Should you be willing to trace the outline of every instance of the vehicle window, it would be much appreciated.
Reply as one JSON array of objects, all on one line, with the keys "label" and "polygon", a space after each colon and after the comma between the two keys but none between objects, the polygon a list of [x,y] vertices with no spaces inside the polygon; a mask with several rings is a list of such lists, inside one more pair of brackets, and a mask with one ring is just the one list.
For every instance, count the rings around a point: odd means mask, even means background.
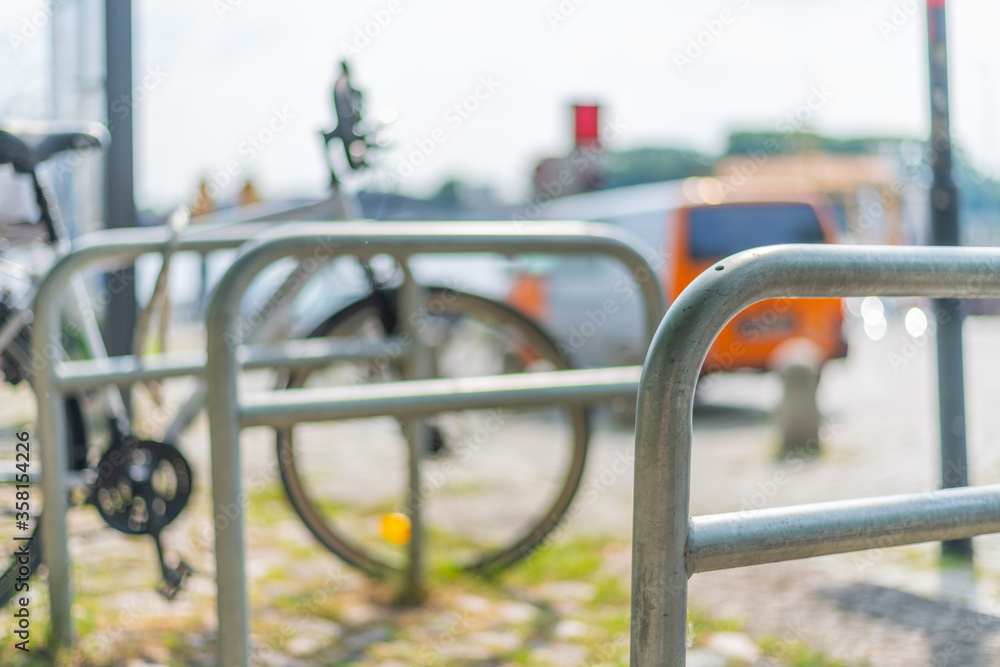
[{"label": "vehicle window", "polygon": [[786,243],[825,243],[820,223],[812,206],[799,203],[780,204],[727,205],[695,208],[690,210],[689,224],[690,256],[695,259],[717,259],[754,247]]}]

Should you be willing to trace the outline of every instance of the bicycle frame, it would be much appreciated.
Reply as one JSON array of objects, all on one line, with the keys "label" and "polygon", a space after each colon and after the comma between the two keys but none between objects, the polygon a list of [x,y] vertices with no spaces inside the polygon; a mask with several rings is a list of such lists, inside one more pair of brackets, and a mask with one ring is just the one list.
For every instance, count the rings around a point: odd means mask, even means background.
[{"label": "bicycle frame", "polygon": [[[227,211],[224,215],[227,225],[308,220],[353,220],[357,213],[353,200],[343,196],[338,182],[331,184],[331,194],[327,199],[312,203],[278,210],[259,215],[250,214],[232,221],[232,213]],[[270,343],[287,338],[291,331],[286,324],[290,321],[289,314],[298,296],[309,282],[295,279],[304,265],[300,261],[267,301],[271,302],[276,295],[285,294],[285,298],[278,299],[277,310],[262,327],[252,332],[251,342]],[[175,442],[207,404],[207,384],[204,379],[199,379],[190,397],[178,410],[174,418],[165,429],[163,439],[168,442]],[[210,224],[217,215],[202,216],[205,222]]]},{"label": "bicycle frame", "polygon": [[[279,223],[287,220],[322,219],[327,215],[347,216],[355,212],[351,201],[343,197],[339,186],[334,186],[330,197],[318,202],[286,208],[261,215],[253,215],[252,211],[233,221],[230,211],[223,216],[230,221],[213,229],[251,223]],[[274,342],[287,337],[291,332],[288,327],[288,315],[308,281],[293,280],[294,276],[299,275],[302,266],[300,262],[267,301],[276,303],[275,313],[264,326],[254,332],[254,342]],[[80,322],[83,340],[91,359],[105,359],[109,357],[92,310],[86,313],[80,304],[92,303],[84,280],[78,275],[71,280],[72,293],[69,299],[70,317]],[[30,321],[39,285],[48,272],[32,278],[22,266],[10,262],[21,269],[31,284],[0,329],[0,353],[5,352],[25,325]],[[176,443],[180,436],[191,424],[206,404],[205,383],[200,379],[191,396],[178,410],[164,431],[163,440]],[[116,385],[106,388],[109,411],[122,428],[129,423],[122,396]],[[64,244],[63,249],[56,248],[57,260],[69,250]],[[188,230],[187,234],[196,236],[206,229]],[[204,216],[203,220],[211,225],[211,221],[215,216]],[[266,228],[257,226],[255,232]]]},{"label": "bicycle frame", "polygon": [[[84,312],[82,304],[90,302],[89,294],[83,279],[76,275],[70,283],[71,295],[70,301],[71,316],[80,322],[83,341],[87,352],[93,358],[107,358],[108,354],[93,312]],[[28,323],[32,313],[31,308],[43,276],[32,279],[28,292],[22,299],[23,304],[26,300],[27,304],[12,309],[12,315],[0,330],[0,353],[6,352],[24,325]],[[107,389],[108,410],[124,433],[129,422],[122,395],[114,386]],[[56,247],[57,258],[63,255],[68,248]],[[66,358],[65,350],[61,357]]]}]

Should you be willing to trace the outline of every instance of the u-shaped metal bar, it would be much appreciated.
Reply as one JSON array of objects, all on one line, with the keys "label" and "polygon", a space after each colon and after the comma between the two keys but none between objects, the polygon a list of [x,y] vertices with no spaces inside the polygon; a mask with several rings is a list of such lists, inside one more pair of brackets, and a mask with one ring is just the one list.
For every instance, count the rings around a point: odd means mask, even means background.
[{"label": "u-shaped metal bar", "polygon": [[767,298],[879,296],[921,296],[947,298],[1000,296],[1000,249],[982,248],[785,245],[746,250],[719,262],[693,281],[671,306],[656,333],[645,360],[638,395],[636,433],[630,658],[633,667],[684,666],[688,577],[695,572],[892,545],[960,538],[1000,531],[1000,485],[948,490],[867,500],[846,501],[690,518],[690,467],[694,389],[709,348],[726,323],[746,306]]}]

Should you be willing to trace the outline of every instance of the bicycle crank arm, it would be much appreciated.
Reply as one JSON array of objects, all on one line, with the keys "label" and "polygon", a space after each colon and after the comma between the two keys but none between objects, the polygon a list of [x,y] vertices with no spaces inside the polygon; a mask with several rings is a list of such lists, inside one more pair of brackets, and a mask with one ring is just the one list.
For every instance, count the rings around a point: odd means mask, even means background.
[{"label": "bicycle crank arm", "polygon": [[167,565],[161,538],[159,533],[150,533],[156,544],[159,562],[163,579],[156,591],[167,600],[173,600],[182,589],[188,578],[195,571],[182,559],[178,559],[178,564],[173,567]]}]

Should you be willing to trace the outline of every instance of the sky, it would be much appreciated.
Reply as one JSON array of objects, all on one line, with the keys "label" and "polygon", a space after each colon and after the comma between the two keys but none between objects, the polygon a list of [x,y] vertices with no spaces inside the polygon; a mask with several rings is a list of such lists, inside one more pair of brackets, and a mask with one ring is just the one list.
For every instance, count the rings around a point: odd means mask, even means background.
[{"label": "sky", "polygon": [[[349,52],[355,84],[364,91],[368,117],[392,120],[384,130],[393,142],[379,154],[376,172],[354,186],[372,180],[407,194],[428,195],[453,176],[475,185],[492,185],[506,201],[526,197],[534,164],[543,157],[565,154],[571,145],[570,103],[599,101],[610,148],[670,145],[717,153],[730,131],[809,129],[837,136],[884,134],[923,137],[929,132],[924,6],[914,0],[513,0],[477,4],[466,0],[284,0],[135,0],[135,91],[137,201],[141,207],[166,208],[190,198],[201,176],[219,184],[221,197],[232,196],[245,176],[252,176],[265,197],[322,196],[327,180],[318,132],[334,125],[330,91],[339,60]],[[978,168],[1000,175],[1000,56],[994,31],[1000,23],[1000,4],[990,0],[951,0],[948,11],[953,132]],[[0,117],[44,115],[51,111],[51,23],[43,19],[50,0],[5,0],[0,7],[0,70],[14,73],[0,81]],[[85,71],[75,85],[96,91],[99,75]],[[93,0],[54,0],[61,5],[96,4]],[[60,41],[61,58],[73,60]],[[33,21],[42,24],[26,39]]]}]

